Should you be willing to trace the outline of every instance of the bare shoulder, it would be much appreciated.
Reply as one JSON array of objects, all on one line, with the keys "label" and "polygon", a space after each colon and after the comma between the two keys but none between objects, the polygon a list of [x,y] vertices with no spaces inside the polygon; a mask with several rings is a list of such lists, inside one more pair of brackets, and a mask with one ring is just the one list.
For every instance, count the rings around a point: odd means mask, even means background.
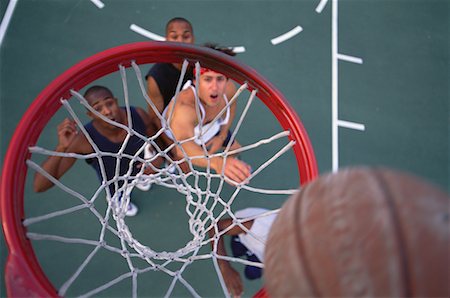
[{"label": "bare shoulder", "polygon": [[176,102],[172,101],[168,108],[167,112],[166,117],[168,117],[172,111],[173,106],[174,108],[173,113],[171,117],[171,123],[175,125],[180,128],[183,127],[185,128],[197,125],[197,119],[195,107],[195,98],[192,90],[188,90],[184,90],[180,92]]},{"label": "bare shoulder", "polygon": [[190,88],[186,89],[181,91],[180,92],[177,99],[177,104],[190,106],[194,106],[195,102],[195,96],[193,90]]},{"label": "bare shoulder", "polygon": [[195,97],[193,92],[191,89],[187,89],[181,91],[176,99],[176,101],[173,100],[170,107],[171,109],[174,104],[175,106],[175,112],[179,114],[182,112],[185,113],[192,114],[189,112],[195,111]]}]

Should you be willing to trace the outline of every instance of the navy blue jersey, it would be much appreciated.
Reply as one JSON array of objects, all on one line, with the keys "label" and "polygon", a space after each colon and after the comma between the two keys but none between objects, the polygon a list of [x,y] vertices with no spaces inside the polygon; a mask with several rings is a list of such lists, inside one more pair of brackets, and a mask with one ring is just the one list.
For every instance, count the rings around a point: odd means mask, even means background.
[{"label": "navy blue jersey", "polygon": [[[159,88],[164,101],[164,108],[168,105],[175,94],[179,78],[182,72],[169,63],[158,63],[154,64],[147,74],[145,78],[147,79],[149,76],[153,77]],[[192,68],[189,66],[183,79],[183,84],[187,81],[192,79]]]},{"label": "navy blue jersey", "polygon": [[[108,152],[117,153],[122,146],[122,142],[116,143],[111,141],[97,131],[93,125],[92,121],[85,125],[85,128],[94,142],[102,152]],[[130,159],[125,157],[119,159],[112,156],[102,156],[103,164],[104,162],[105,171],[108,181],[112,179],[115,175],[117,161],[120,163],[120,169],[119,173],[121,177],[128,172]],[[144,145],[144,141],[138,137],[133,135],[129,140],[123,153],[134,156],[139,149]],[[146,127],[142,119],[134,107],[130,107],[132,119],[133,129],[143,135],[146,135]],[[102,180],[101,172],[98,158],[87,159],[86,161],[93,167],[96,172],[101,182]],[[135,162],[133,166],[132,175],[134,175],[140,170],[136,167],[140,162]],[[111,194],[115,193],[115,188],[113,183],[110,187]],[[123,181],[119,181],[119,188],[123,183]],[[143,153],[139,155],[143,158]]]}]

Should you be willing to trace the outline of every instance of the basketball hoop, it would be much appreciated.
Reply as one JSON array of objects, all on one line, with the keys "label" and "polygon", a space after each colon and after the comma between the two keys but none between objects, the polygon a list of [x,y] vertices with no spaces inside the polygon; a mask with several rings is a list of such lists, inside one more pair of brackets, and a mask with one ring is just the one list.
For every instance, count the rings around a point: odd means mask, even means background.
[{"label": "basketball hoop", "polygon": [[28,168],[26,162],[31,156],[29,148],[35,145],[44,128],[61,106],[60,99],[72,97],[71,91],[78,91],[97,79],[117,71],[119,65],[126,68],[137,65],[160,62],[173,63],[181,63],[185,60],[192,63],[199,62],[202,66],[219,71],[240,84],[247,83],[248,90],[257,90],[257,96],[270,110],[284,130],[289,132],[288,138],[293,142],[292,149],[295,155],[301,185],[317,177],[317,166],[313,150],[307,134],[299,118],[278,90],[254,70],[228,56],[207,48],[184,44],[164,42],[143,42],[123,45],[101,52],[82,61],[69,69],[57,78],[38,95],[19,123],[11,141],[4,160],[1,185],[1,201],[2,223],[9,252],[5,273],[8,296],[14,297],[25,296],[58,296],[58,292],[45,275],[36,257],[22,221],[26,218],[24,210],[24,189]]}]

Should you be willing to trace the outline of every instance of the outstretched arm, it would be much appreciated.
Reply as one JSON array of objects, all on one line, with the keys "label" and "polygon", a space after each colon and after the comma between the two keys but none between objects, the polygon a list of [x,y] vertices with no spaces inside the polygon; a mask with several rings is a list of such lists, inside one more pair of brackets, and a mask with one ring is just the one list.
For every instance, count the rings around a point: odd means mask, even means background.
[{"label": "outstretched arm", "polygon": [[[209,159],[205,157],[205,152],[203,148],[192,140],[185,142],[181,145],[183,149],[189,157],[201,157],[199,158],[192,159],[192,163],[197,166],[205,168],[209,166],[217,173],[221,173],[224,172],[225,176],[238,183],[245,181],[251,174],[251,167],[244,162],[233,157],[228,157],[224,164],[224,157],[218,156]],[[175,109],[172,121],[170,125],[175,136],[178,141],[182,141],[194,137],[194,130],[197,123],[197,117],[195,111],[191,106],[183,104],[179,104]],[[181,149],[178,149],[178,155],[182,156]]]},{"label": "outstretched arm", "polygon": [[[151,137],[155,135],[157,131],[154,124],[151,120],[149,116],[143,109],[138,107],[136,110],[143,121],[145,126],[146,126],[146,136]],[[162,164],[164,160],[160,155],[159,157],[155,159],[152,163],[154,167],[159,168]],[[147,157],[149,158],[153,157],[153,154],[157,154],[151,152],[155,150],[152,146],[148,145],[145,150],[151,156]],[[158,138],[155,141],[160,148],[164,149],[165,144]],[[146,174],[151,174],[157,172],[150,167],[148,167],[145,171]]]},{"label": "outstretched arm", "polygon": [[[218,259],[218,263],[225,283],[229,291],[232,296],[237,297],[241,295],[243,291],[243,285],[242,280],[239,274],[231,265],[228,260]],[[233,224],[233,220],[231,218],[227,218],[218,221],[217,225],[219,234]],[[223,238],[222,236],[219,236],[217,240],[217,254],[223,256],[227,256],[227,254]],[[225,235],[233,236],[238,235],[245,232],[241,227],[236,225],[225,233]],[[253,220],[242,223],[248,229],[250,229],[253,223]],[[209,234],[210,238],[214,238],[216,234],[214,229],[210,229]],[[214,250],[214,242],[211,242],[212,247]]]},{"label": "outstretched arm", "polygon": [[[147,77],[147,93],[149,96],[151,100],[156,107],[159,113],[162,113],[164,108],[164,100],[158,85],[152,76]],[[161,128],[161,124],[160,120],[157,115],[157,114],[149,104],[148,106],[148,113],[150,117],[150,119],[153,124],[158,130]]]},{"label": "outstretched arm", "polygon": [[[156,81],[152,76],[147,76],[147,93],[153,103],[160,114],[162,114],[164,109],[164,99],[159,87]],[[162,128],[161,121],[157,114],[149,104],[148,106],[148,113],[149,117],[153,130],[153,134],[157,132]],[[157,140],[159,146],[163,149],[167,148],[173,142],[163,132]]]}]

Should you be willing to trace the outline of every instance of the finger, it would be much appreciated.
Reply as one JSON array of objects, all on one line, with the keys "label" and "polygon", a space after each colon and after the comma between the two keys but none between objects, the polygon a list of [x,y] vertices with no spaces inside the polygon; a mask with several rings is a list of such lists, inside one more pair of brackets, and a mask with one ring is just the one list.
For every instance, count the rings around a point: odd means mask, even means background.
[{"label": "finger", "polygon": [[71,132],[77,132],[77,130],[75,122],[71,121],[67,119],[66,120],[59,124],[58,127],[58,131]]},{"label": "finger", "polygon": [[61,128],[58,132],[58,134],[61,136],[70,136],[76,134],[77,134],[77,130],[71,127],[65,127]]},{"label": "finger", "polygon": [[77,125],[75,121],[71,121],[69,125],[70,125],[70,126],[76,134],[77,133],[78,133]]},{"label": "finger", "polygon": [[226,175],[232,180],[238,183],[240,183],[244,181],[248,176],[238,167],[234,165],[231,165],[226,168]]},{"label": "finger", "polygon": [[58,131],[58,135],[63,136],[69,135],[75,133],[75,131],[70,127],[61,127]]},{"label": "finger", "polygon": [[244,162],[239,160],[237,160],[239,163],[239,165],[238,165],[241,171],[244,173],[245,177],[246,178],[250,176],[252,171],[251,168],[251,166]]},{"label": "finger", "polygon": [[239,177],[241,183],[243,181],[251,175],[250,168],[246,163],[236,159],[233,160],[235,161],[233,164],[232,170],[234,174],[238,177]]},{"label": "finger", "polygon": [[75,124],[75,121],[71,120],[68,118],[66,118],[62,123],[61,121],[60,125],[65,126],[75,126],[76,122]]},{"label": "finger", "polygon": [[240,183],[240,182],[237,176],[234,174],[233,169],[230,168],[232,167],[226,167],[225,170],[225,176],[231,180],[232,180],[232,183],[229,184],[234,185]]}]

